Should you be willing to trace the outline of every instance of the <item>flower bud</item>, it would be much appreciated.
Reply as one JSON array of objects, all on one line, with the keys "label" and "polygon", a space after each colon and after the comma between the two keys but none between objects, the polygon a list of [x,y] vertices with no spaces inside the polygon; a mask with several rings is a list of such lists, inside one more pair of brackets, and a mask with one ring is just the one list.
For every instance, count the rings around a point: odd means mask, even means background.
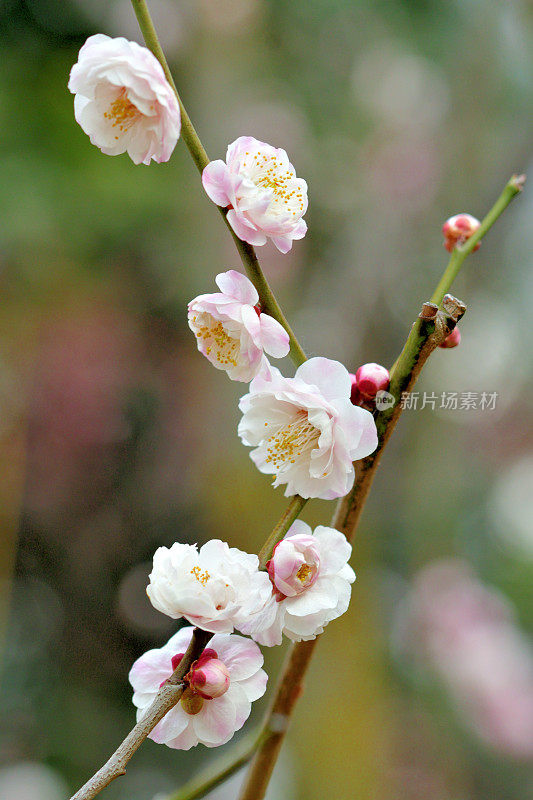
[{"label": "flower bud", "polygon": [[[480,226],[479,220],[469,214],[464,213],[450,217],[444,224],[442,228],[442,232],[445,238],[444,242],[444,246],[450,253],[459,244],[463,244],[477,231]],[[474,248],[475,251],[481,246],[479,241]]]},{"label": "flower bud", "polygon": [[388,389],[390,381],[390,375],[388,370],[384,367],[376,363],[370,363],[362,365],[357,371],[356,375],[357,389],[364,400],[372,400],[380,390],[384,391]]},{"label": "flower bud", "polygon": [[185,712],[190,715],[196,715],[201,711],[205,702],[203,698],[189,687],[187,687],[182,694],[180,701]]},{"label": "flower bud", "polygon": [[193,663],[187,676],[187,680],[191,689],[201,697],[205,699],[213,699],[222,695],[228,690],[230,683],[230,676],[227,668],[224,663],[217,658],[217,653],[213,650],[209,649],[203,653],[197,661]]},{"label": "flower bud", "polygon": [[445,349],[455,347],[459,345],[461,340],[461,335],[458,325],[452,331],[438,346]]},{"label": "flower bud", "polygon": [[357,382],[356,375],[352,373],[349,373],[350,378],[351,382],[351,394],[350,398],[353,405],[360,405],[363,400],[361,396],[360,392],[357,386]]},{"label": "flower bud", "polygon": [[317,546],[313,536],[305,534],[296,534],[279,542],[275,547],[272,558],[268,563],[268,572],[279,599],[296,596],[314,584],[318,576],[320,564],[320,558]]}]

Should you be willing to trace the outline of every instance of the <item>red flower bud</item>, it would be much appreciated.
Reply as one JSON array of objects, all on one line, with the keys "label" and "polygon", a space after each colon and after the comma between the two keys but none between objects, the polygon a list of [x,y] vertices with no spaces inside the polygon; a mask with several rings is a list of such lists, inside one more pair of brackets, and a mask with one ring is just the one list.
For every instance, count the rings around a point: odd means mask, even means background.
[{"label": "red flower bud", "polygon": [[440,343],[439,347],[444,349],[451,348],[455,347],[459,345],[461,340],[461,334],[458,326],[456,326],[448,336]]},{"label": "red flower bud", "polygon": [[[444,224],[442,228],[442,232],[445,238],[444,246],[450,253],[459,244],[463,244],[477,231],[480,226],[479,220],[469,214],[464,213],[450,217]],[[474,251],[478,249],[481,243],[479,241],[474,248]]]}]

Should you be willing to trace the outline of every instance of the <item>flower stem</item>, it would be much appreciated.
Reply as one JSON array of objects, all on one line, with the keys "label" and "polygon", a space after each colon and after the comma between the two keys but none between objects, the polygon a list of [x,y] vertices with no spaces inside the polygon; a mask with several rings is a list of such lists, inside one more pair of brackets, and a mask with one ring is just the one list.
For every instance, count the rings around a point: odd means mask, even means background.
[{"label": "flower stem", "polygon": [[[145,0],[131,0],[132,5],[147,47],[148,47],[161,64],[167,79],[175,92],[181,112],[181,134],[194,162],[201,173],[210,160],[181,99],[159,40],[148,8]],[[290,342],[290,355],[297,367],[306,360],[305,352],[294,334],[262,271],[253,247],[237,237],[226,218],[227,210],[219,207],[220,212],[234,240],[246,273],[258,292],[263,311],[278,321],[288,333]]]},{"label": "flower stem", "polygon": [[[370,455],[354,463],[355,473],[354,487],[349,494],[338,502],[331,525],[345,534],[349,541],[353,539],[383,451],[396,425],[402,410],[400,401],[402,392],[410,390],[416,381],[426,360],[446,334],[446,320],[441,311],[427,319],[423,313],[413,325],[403,349],[391,371],[390,393],[395,397],[393,407],[375,414],[379,440],[377,449]],[[278,679],[274,698],[265,727],[266,735],[252,762],[240,796],[238,800],[262,800],[264,796],[285,736],[296,701],[301,693],[303,679],[319,638],[312,641],[303,641],[291,646],[286,663]],[[432,303],[440,303],[449,289],[464,260],[482,236],[488,231],[523,185],[525,178],[513,176],[492,208],[483,220],[479,229],[459,251],[453,253],[449,263],[432,297]],[[283,726],[275,725],[276,715],[283,720]]]},{"label": "flower stem", "polygon": [[308,500],[298,495],[294,495],[280,519],[263,545],[259,553],[260,569],[265,568],[266,564],[271,557],[275,546],[285,535],[292,524],[298,517]]}]

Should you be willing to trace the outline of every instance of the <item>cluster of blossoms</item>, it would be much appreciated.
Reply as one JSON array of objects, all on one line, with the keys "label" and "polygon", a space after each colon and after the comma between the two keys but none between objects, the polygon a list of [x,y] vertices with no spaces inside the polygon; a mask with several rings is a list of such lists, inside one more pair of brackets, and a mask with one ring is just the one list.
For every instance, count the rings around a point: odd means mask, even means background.
[{"label": "cluster of blossoms", "polygon": [[[227,742],[249,717],[252,701],[264,695],[267,679],[258,643],[268,646],[281,644],[283,635],[294,641],[313,639],[348,608],[355,573],[347,563],[352,549],[342,532],[321,525],[313,532],[303,521],[296,521],[274,550],[263,572],[258,558],[214,539],[200,547],[179,543],[156,550],[147,593],[155,608],[175,619],[182,618],[213,635],[209,645],[183,678],[186,687],[179,702],[152,731],[151,739],[185,750],[201,742],[210,747]],[[285,485],[285,495],[331,499],[344,496],[355,482],[353,462],[372,453],[379,443],[373,415],[361,405],[371,406],[378,392],[389,388],[389,372],[378,364],[365,364],[352,376],[340,362],[318,357],[305,361],[289,379],[269,363],[266,355],[279,359],[289,354],[289,335],[282,325],[262,309],[256,287],[243,275],[231,269],[216,276],[219,292],[197,296],[188,306],[188,322],[201,353],[219,370],[224,370],[231,379],[251,384],[239,403],[242,416],[237,432],[259,470],[274,477],[273,486]],[[74,95],[75,118],[94,144],[109,156],[127,152],[135,164],[168,161],[180,135],[180,103],[153,53],[135,43],[98,34],[87,39],[70,74],[69,89]],[[269,240],[284,254],[306,234],[307,184],[296,173],[285,151],[245,135],[228,146],[226,160],[211,161],[203,170],[202,183],[209,198],[224,209],[233,231],[243,241],[259,247]],[[148,651],[135,662],[129,675],[134,691],[133,699],[140,720],[162,686],[180,664],[195,627],[183,627],[161,648]],[[480,224],[466,214],[448,220],[443,229],[448,250],[465,241]],[[255,641],[234,633],[236,629]]]},{"label": "cluster of blossoms", "polygon": [[[147,593],[155,608],[173,618],[183,617],[197,627],[215,634],[209,644],[184,678],[186,688],[179,702],[151,732],[151,739],[174,748],[187,749],[199,743],[212,747],[226,742],[244,723],[250,714],[252,701],[263,696],[268,678],[262,668],[263,658],[257,643],[269,646],[282,643],[282,633],[294,641],[314,638],[323,631],[324,626],[347,611],[355,575],[348,563],[352,548],[341,532],[320,526],[313,532],[304,522],[296,521],[275,548],[265,571],[260,571],[258,557],[230,547],[220,540],[209,541],[199,549],[194,545],[175,543],[171,548],[161,547],[155,553]],[[134,690],[133,700],[140,720],[162,685],[177,668],[191,639],[193,627],[181,628],[162,648],[148,651],[133,664],[129,678]],[[253,641],[234,633],[235,629],[252,637]]]}]

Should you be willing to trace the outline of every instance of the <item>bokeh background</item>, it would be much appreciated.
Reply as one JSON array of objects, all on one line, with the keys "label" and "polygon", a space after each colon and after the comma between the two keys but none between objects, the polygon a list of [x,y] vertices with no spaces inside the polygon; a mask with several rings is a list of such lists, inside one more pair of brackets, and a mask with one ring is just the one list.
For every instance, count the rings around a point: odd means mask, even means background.
[{"label": "bokeh background", "polygon": [[[254,468],[236,436],[238,398],[245,390],[200,358],[186,323],[186,301],[214,289],[214,274],[239,265],[230,237],[204,192],[182,141],[168,164],[134,167],[127,156],[108,158],[93,147],[74,121],[67,75],[85,38],[96,31],[141,40],[128,0],[2,0],[0,92],[0,459],[2,718],[0,725],[0,797],[65,800],[107,757],[134,722],[127,673],[136,656],[165,642],[177,624],[152,610],[144,593],[155,547],[218,537],[249,551],[258,549],[286,501]],[[438,395],[437,407],[406,411],[384,459],[354,547],[353,565],[358,575],[349,612],[328,628],[314,661],[271,796],[285,800],[522,800],[533,795],[533,572],[531,398],[532,183],[492,230],[453,288],[469,305],[459,349],[434,353],[417,389]],[[310,189],[309,234],[284,257],[268,244],[259,251],[264,268],[307,351],[341,360],[353,371],[366,360],[392,364],[423,301],[429,297],[446,262],[439,228],[449,215],[463,210],[482,217],[512,172],[527,171],[531,138],[531,5],[525,0],[155,0],[150,4],[183,98],[212,158],[223,157],[228,142],[245,133],[285,148]],[[179,753],[147,741],[122,778],[106,790],[108,800],[147,800],[173,791],[200,767],[233,747]],[[440,410],[441,392],[498,393],[495,409]],[[313,500],[302,516],[312,524],[328,521],[332,504]],[[273,676],[283,656],[280,647],[265,654]],[[267,699],[262,699],[246,729],[258,724]],[[234,783],[216,797],[236,797]]]}]

